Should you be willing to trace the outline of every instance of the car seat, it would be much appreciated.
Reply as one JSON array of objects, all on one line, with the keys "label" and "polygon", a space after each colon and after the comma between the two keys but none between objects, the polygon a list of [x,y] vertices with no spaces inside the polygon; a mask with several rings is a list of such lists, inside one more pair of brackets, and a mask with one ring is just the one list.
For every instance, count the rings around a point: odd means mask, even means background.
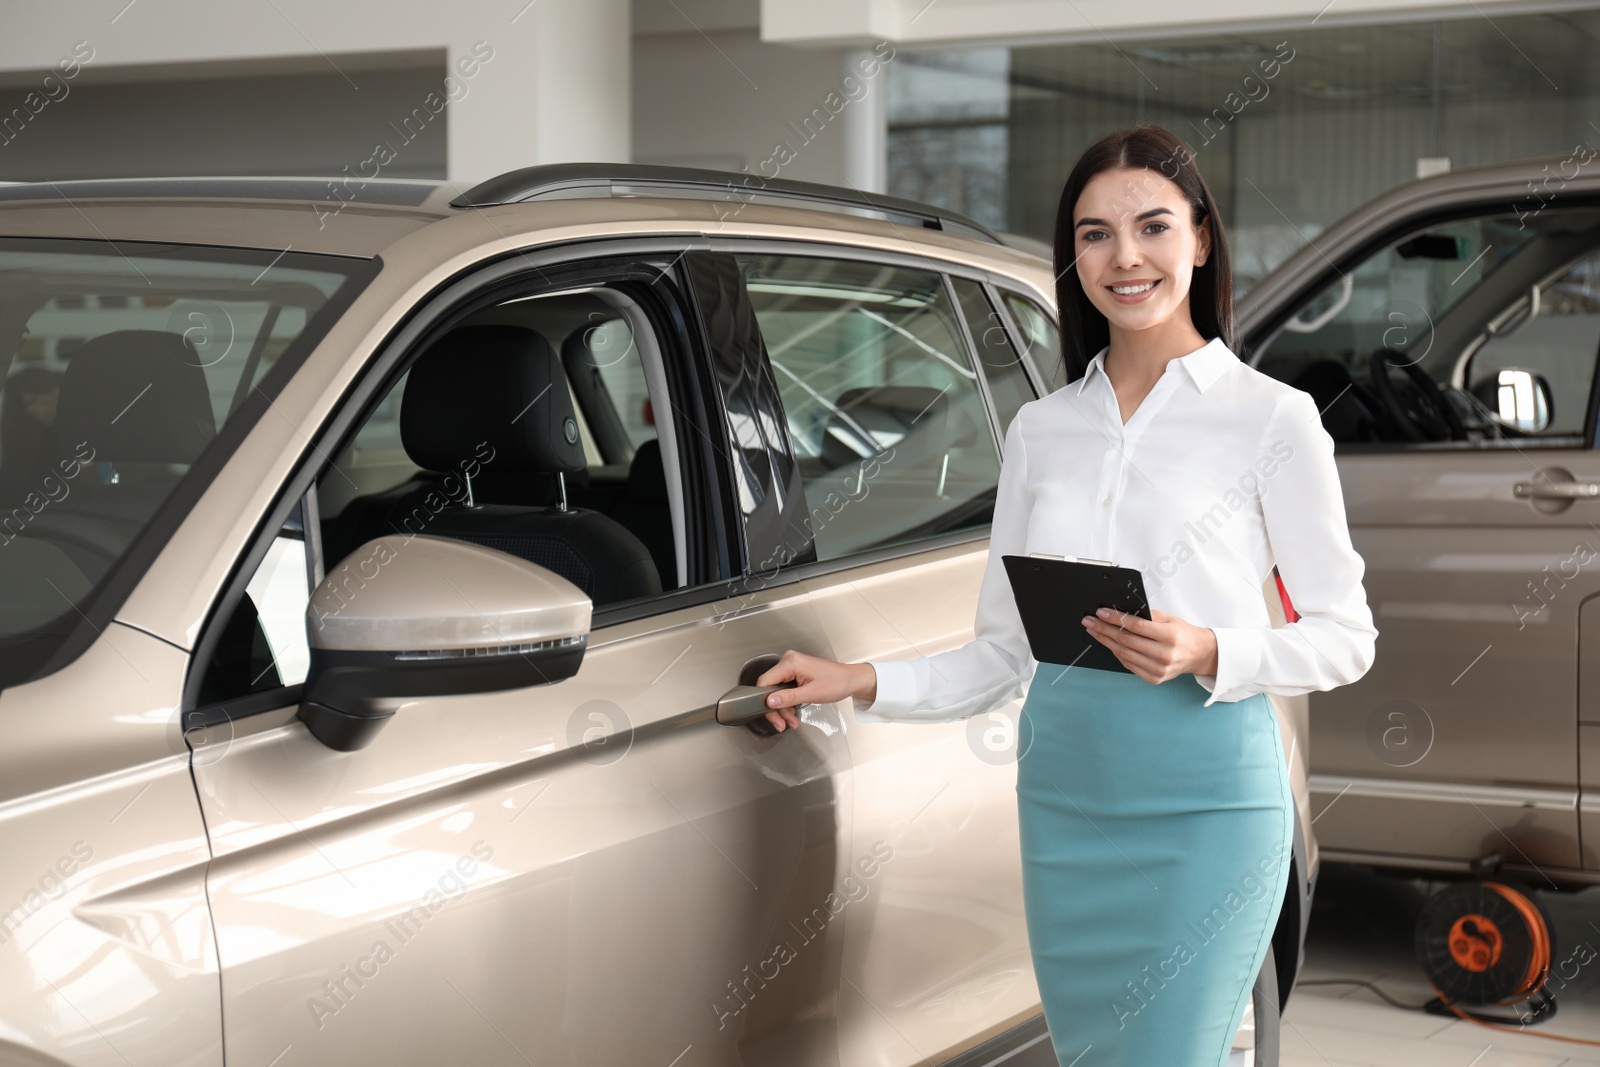
[{"label": "car seat", "polygon": [[653,438],[640,444],[632,459],[627,480],[609,514],[633,533],[648,547],[659,574],[672,577],[671,587],[676,587],[677,566],[673,528],[665,473],[659,441]]},{"label": "car seat", "polygon": [[569,392],[550,344],[536,331],[513,325],[485,324],[457,327],[430,346],[411,368],[400,411],[401,442],[411,460],[425,470],[457,474],[465,488],[454,498],[437,488],[409,499],[410,507],[389,520],[397,530],[456,538],[507,552],[556,572],[583,590],[596,605],[660,593],[661,583],[649,549],[621,523],[597,511],[565,506],[564,493],[554,506],[476,503],[468,494],[473,466],[490,476],[556,474],[559,489],[566,475],[586,469]]},{"label": "car seat", "polygon": [[91,581],[97,581],[129,547],[217,433],[206,377],[199,357],[180,334],[156,330],[116,330],[88,340],[71,357],[62,378],[54,427],[55,446],[60,461],[93,456],[68,480],[58,464],[51,472],[66,488],[59,502],[47,503],[26,525],[25,534],[45,538],[60,547]]}]

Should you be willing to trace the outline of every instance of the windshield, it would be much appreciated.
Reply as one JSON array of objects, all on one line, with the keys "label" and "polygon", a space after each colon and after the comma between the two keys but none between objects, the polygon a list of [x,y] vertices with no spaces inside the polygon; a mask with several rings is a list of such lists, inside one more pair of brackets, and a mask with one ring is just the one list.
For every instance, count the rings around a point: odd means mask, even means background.
[{"label": "windshield", "polygon": [[289,252],[83,240],[0,240],[0,688],[57,670],[109,622],[129,586],[127,570],[141,569],[203,485],[335,316],[376,269],[375,261]]}]

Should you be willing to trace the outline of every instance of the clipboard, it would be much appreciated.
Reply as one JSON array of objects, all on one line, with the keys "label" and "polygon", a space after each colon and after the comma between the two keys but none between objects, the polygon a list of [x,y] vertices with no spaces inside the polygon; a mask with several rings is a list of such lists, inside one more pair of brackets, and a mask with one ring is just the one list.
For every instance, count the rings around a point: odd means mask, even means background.
[{"label": "clipboard", "polygon": [[1034,660],[1041,662],[1131,673],[1110,649],[1100,643],[1081,623],[1083,616],[1092,616],[1099,607],[1108,607],[1149,620],[1151,616],[1140,570],[1105,561],[1039,554],[1019,555],[1002,555]]}]

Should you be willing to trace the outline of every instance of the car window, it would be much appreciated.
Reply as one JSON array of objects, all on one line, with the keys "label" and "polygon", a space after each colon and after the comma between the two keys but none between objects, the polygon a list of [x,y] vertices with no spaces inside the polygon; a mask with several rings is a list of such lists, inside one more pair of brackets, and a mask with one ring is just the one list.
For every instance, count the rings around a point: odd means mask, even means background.
[{"label": "car window", "polygon": [[[323,565],[340,585],[335,611],[355,602],[386,560],[362,547],[382,535],[453,537],[508,552],[552,570],[584,590],[598,608],[650,597],[681,588],[677,543],[684,525],[671,500],[677,469],[663,458],[646,370],[647,345],[634,335],[635,323],[592,289],[492,305],[466,318],[390,385],[320,477],[315,490]],[[303,681],[309,653],[307,554],[294,520],[279,535],[219,638],[199,702],[212,703]],[[560,478],[507,426],[548,416],[543,407],[503,412],[501,394],[530,374],[565,393],[584,470]]]},{"label": "car window", "polygon": [[656,439],[657,435],[648,387],[631,326],[624,317],[605,317],[597,312],[592,322],[584,326],[576,340],[581,346],[581,364],[592,367],[603,381],[606,395],[626,434],[629,447],[628,460],[639,446]]},{"label": "car window", "polygon": [[[1548,439],[1584,434],[1600,348],[1600,251],[1580,258],[1549,282],[1537,286],[1538,297],[1520,300],[1505,324],[1486,334],[1465,364],[1464,379],[1468,392],[1528,435]],[[1549,385],[1549,394],[1533,386],[1533,375],[1541,376]],[[1518,370],[1532,373],[1518,376]]]},{"label": "car window", "polygon": [[104,588],[143,532],[155,522],[195,466],[216,465],[239,431],[269,406],[272,393],[336,312],[372,271],[371,261],[285,252],[117,242],[0,239],[0,318],[11,325],[0,348],[0,688],[32,678],[79,626],[98,627],[84,607]]},{"label": "car window", "polygon": [[[627,320],[609,309],[589,312],[592,319],[573,329],[563,344],[563,360],[567,373],[563,383],[569,391],[591,481],[606,478],[605,467],[622,471],[623,476],[640,446],[657,438],[642,361]],[[384,492],[417,477],[423,470],[407,455],[401,440],[400,415],[408,375],[403,374],[334,462],[344,477],[323,485],[324,505],[331,514],[340,514],[356,497]],[[591,420],[616,423],[620,449],[598,439]],[[580,397],[574,391],[586,371],[601,378],[604,388]]]},{"label": "car window", "polygon": [[[1313,395],[1332,438],[1339,443],[1476,447],[1510,441],[1520,446],[1582,444],[1600,350],[1600,318],[1596,318],[1594,273],[1600,256],[1600,210],[1552,209],[1529,218],[1514,212],[1481,216],[1410,232],[1390,241],[1300,303],[1294,314],[1262,347],[1254,363],[1261,370]],[[1393,393],[1387,403],[1373,372],[1380,367],[1373,354],[1387,349]],[[1449,429],[1446,405],[1461,424],[1460,430]],[[1530,417],[1535,400],[1543,414],[1537,423]],[[1537,287],[1541,299],[1535,308],[1530,292]],[[1421,373],[1433,386],[1415,380]]]},{"label": "car window", "polygon": [[1044,378],[1045,392],[1053,392],[1066,384],[1066,374],[1063,360],[1061,339],[1054,315],[1030,299],[1010,291],[1002,291],[1002,299],[1017,325],[1025,349]]},{"label": "car window", "polygon": [[1534,236],[1532,228],[1519,229],[1515,215],[1499,218],[1475,218],[1427,229],[1392,242],[1339,275],[1304,302],[1259,356],[1255,365],[1264,372],[1291,383],[1319,363],[1335,360],[1354,374],[1364,373],[1371,353],[1382,346],[1416,355],[1432,341],[1437,325]]},{"label": "car window", "polygon": [[1023,404],[1036,397],[1018,351],[1013,345],[1002,316],[990,303],[980,283],[964,278],[951,278],[986,382],[997,421],[998,435],[1002,441],[1012,419]]},{"label": "car window", "polygon": [[304,682],[310,659],[306,615],[312,587],[310,565],[299,506],[275,538],[245,589],[243,597],[224,625],[200,683],[198,701],[202,706]]},{"label": "car window", "polygon": [[737,256],[770,360],[801,472],[818,560],[836,559],[879,547],[908,543],[954,531],[984,527],[991,523],[1000,460],[973,366],[941,275],[927,271],[860,262],[801,256],[742,254]]}]

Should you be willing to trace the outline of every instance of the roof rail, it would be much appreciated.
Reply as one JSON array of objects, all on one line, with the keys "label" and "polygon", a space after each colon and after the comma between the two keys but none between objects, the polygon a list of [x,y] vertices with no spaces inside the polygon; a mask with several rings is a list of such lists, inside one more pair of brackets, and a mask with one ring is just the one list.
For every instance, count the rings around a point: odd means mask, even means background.
[{"label": "roof rail", "polygon": [[992,229],[970,217],[915,201],[810,182],[764,177],[752,173],[651,165],[598,163],[564,163],[533,166],[510,171],[482,182],[451,201],[453,208],[480,207],[567,196],[600,195],[662,195],[724,194],[723,198],[741,203],[797,201],[887,220],[904,219],[924,228],[974,236],[997,244],[1004,243]]}]

